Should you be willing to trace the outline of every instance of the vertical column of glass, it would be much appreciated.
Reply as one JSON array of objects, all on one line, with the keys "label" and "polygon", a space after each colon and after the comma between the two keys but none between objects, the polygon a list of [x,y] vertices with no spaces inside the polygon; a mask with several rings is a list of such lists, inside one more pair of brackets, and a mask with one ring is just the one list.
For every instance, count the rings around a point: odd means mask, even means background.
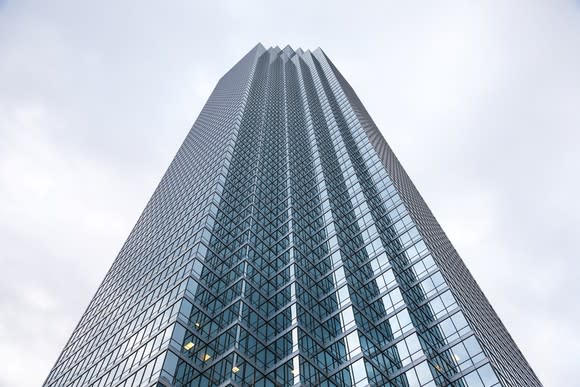
[{"label": "vertical column of glass", "polygon": [[[292,349],[291,331],[289,329],[292,319],[288,301],[290,293],[290,275],[289,226],[286,173],[287,175],[284,93],[284,68],[280,50],[271,50],[270,73],[263,126],[264,133],[260,160],[256,179],[255,202],[251,235],[248,281],[250,291],[246,297],[256,313],[257,322],[252,327],[256,332],[258,337],[265,343],[265,347],[255,355],[258,366],[265,371],[266,378],[255,381],[255,385],[285,385],[292,379],[291,370],[285,363]],[[248,324],[253,324],[253,317],[249,316]]]},{"label": "vertical column of glass", "polygon": [[296,100],[300,102],[295,116],[292,117],[293,127],[291,132],[292,180],[296,236],[298,320],[300,380],[307,385],[319,385],[323,383],[333,383],[338,386],[350,381],[350,372],[346,366],[329,378],[329,371],[338,367],[346,358],[346,348],[344,340],[336,338],[342,335],[341,324],[342,316],[334,290],[334,283],[342,283],[341,268],[332,269],[338,264],[335,256],[334,263],[330,253],[337,246],[333,222],[328,203],[327,193],[322,174],[319,155],[313,131],[313,122],[301,72],[299,55],[292,57],[293,66],[289,67],[289,77]]},{"label": "vertical column of glass", "polygon": [[330,336],[334,337],[340,333],[339,316],[329,317],[337,308],[336,299],[333,305],[330,300],[324,305],[320,303],[320,298],[332,288],[332,277],[326,274],[331,266],[326,243],[327,230],[323,219],[324,215],[320,198],[320,192],[316,176],[317,161],[314,153],[316,149],[310,134],[312,125],[309,113],[303,97],[304,92],[296,65],[298,57],[294,56],[287,64],[287,73],[290,107],[288,112],[290,163],[290,177],[293,206],[295,245],[294,251],[296,262],[296,293],[298,321],[299,327],[294,329],[298,338],[300,356],[294,357],[293,372],[300,381],[309,385],[321,384],[327,377],[325,365],[330,354],[325,352],[325,339]]},{"label": "vertical column of glass", "polygon": [[[326,203],[328,216],[332,219],[329,239],[331,264],[329,269],[333,279],[333,286],[323,300],[337,302],[340,337],[333,339],[338,350],[331,366],[327,368],[330,378],[335,377],[341,379],[341,384],[366,384],[368,381],[361,355],[359,338],[352,303],[352,288],[348,285],[349,279],[348,265],[357,257],[347,255],[352,252],[344,249],[345,237],[345,226],[350,219],[346,186],[341,174],[339,161],[333,148],[322,108],[309,67],[305,61],[301,59],[300,65],[308,106],[312,116],[314,140],[317,146],[320,164],[320,177],[324,182],[324,191],[323,209]],[[341,348],[345,343],[347,348]]]},{"label": "vertical column of glass", "polygon": [[294,149],[290,143],[296,122],[296,116],[299,112],[299,95],[293,87],[292,81],[295,77],[295,71],[288,55],[294,55],[288,45],[282,58],[284,63],[284,111],[285,133],[285,171],[286,189],[285,193],[287,202],[288,220],[288,226],[289,230],[288,239],[289,246],[288,250],[289,258],[289,286],[276,295],[276,304],[286,304],[290,309],[290,334],[291,344],[290,353],[293,357],[278,372],[288,377],[282,385],[298,385],[300,381],[300,369],[298,335],[297,282],[296,241],[296,235],[295,216],[292,177],[292,162]]},{"label": "vertical column of glass", "polygon": [[[419,340],[428,359],[432,375],[438,385],[446,385],[452,381],[459,386],[465,385],[467,379],[461,378],[472,370],[474,364],[483,360],[483,354],[448,287],[428,252],[413,222],[402,204],[396,211],[388,211],[400,200],[378,157],[356,117],[334,71],[329,62],[322,52],[314,53],[319,60],[314,63],[319,74],[324,74],[322,83],[326,93],[329,97],[333,114],[336,118],[337,123],[367,200],[370,205],[370,212],[379,232],[381,239],[389,254],[397,281],[403,290],[402,296],[408,306],[413,324],[417,328]],[[403,340],[396,343],[397,347],[414,361],[414,369],[406,371],[409,378],[424,384],[430,384],[426,362],[422,362],[421,354],[418,350],[416,333],[412,332]],[[490,385],[494,384],[493,378],[488,378]],[[468,372],[462,374],[462,369]]]},{"label": "vertical column of glass", "polygon": [[[393,287],[387,289],[387,294],[382,294],[376,281],[368,281],[368,278],[373,278],[381,274],[381,270],[391,270],[389,260],[383,252],[393,244],[384,237],[391,234],[389,229],[376,222],[388,220],[377,216],[377,208],[382,208],[377,192],[367,171],[361,163],[361,156],[352,140],[352,135],[340,110],[338,110],[337,99],[328,79],[316,58],[312,57],[312,68],[318,80],[320,98],[326,102],[327,121],[346,175],[350,181],[349,188],[355,213],[367,255],[363,266],[371,275],[366,278],[360,278],[353,295],[359,306],[356,312],[366,312],[361,314],[364,349],[367,359],[367,370],[378,376],[377,366],[387,365],[387,375],[396,382],[403,377],[411,384],[429,385],[432,381],[428,366],[423,364],[414,370],[406,370],[411,360],[404,356],[405,364],[404,366],[399,351],[408,356],[406,343],[396,346],[394,340],[407,340],[414,351],[414,359],[420,358],[422,354],[414,333],[408,311],[399,290]],[[397,276],[397,269],[388,273]],[[375,261],[379,265],[371,265]],[[374,314],[370,311],[379,312]]]},{"label": "vertical column of glass", "polygon": [[252,199],[255,183],[256,167],[259,157],[254,147],[261,142],[263,111],[268,76],[269,62],[267,53],[258,58],[254,75],[227,174],[204,261],[195,268],[200,274],[194,297],[183,301],[182,310],[186,320],[182,351],[171,383],[176,386],[185,386],[201,384],[219,384],[228,378],[238,377],[254,380],[253,366],[241,368],[242,363],[253,358],[256,346],[246,345],[250,329],[242,323],[244,310],[249,234],[249,228],[251,223]]},{"label": "vertical column of glass", "polygon": [[[392,333],[385,319],[385,307],[377,301],[378,289],[367,281],[374,273],[368,262],[368,256],[375,256],[379,247],[373,239],[377,236],[373,226],[364,215],[368,210],[352,167],[340,138],[336,133],[336,122],[330,113],[328,100],[321,86],[321,80],[315,68],[313,59],[309,52],[303,56],[311,71],[312,88],[320,102],[324,120],[328,133],[321,132],[321,141],[327,141],[330,169],[333,164],[333,153],[337,161],[335,175],[339,182],[339,187],[335,192],[334,206],[336,213],[341,249],[345,257],[345,263],[348,294],[348,299],[352,302],[354,318],[357,326],[356,334],[348,335],[347,340],[349,347],[356,347],[356,352],[361,353],[361,344],[367,355],[372,354],[372,360],[366,359],[364,366],[358,366],[361,376],[353,376],[353,383],[366,383],[367,378],[372,383],[385,384],[388,380],[384,373],[386,368],[400,367],[398,355],[395,350],[390,353],[376,350],[376,343],[392,340]],[[362,359],[357,361],[363,363]]]}]

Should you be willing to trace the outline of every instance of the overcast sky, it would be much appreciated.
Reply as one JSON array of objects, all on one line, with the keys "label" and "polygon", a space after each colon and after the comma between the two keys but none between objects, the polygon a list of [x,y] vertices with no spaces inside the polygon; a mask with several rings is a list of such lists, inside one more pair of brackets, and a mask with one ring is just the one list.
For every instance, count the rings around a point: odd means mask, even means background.
[{"label": "overcast sky", "polygon": [[259,41],[267,46],[280,45],[314,49],[320,45],[351,84],[399,158],[542,382],[547,386],[571,386],[579,381],[580,319],[579,199],[580,149],[580,2],[555,0],[422,2],[394,1],[359,2],[271,1],[205,1],[213,6],[199,6],[200,1],[54,1],[0,0],[0,387],[41,385],[219,77]]}]

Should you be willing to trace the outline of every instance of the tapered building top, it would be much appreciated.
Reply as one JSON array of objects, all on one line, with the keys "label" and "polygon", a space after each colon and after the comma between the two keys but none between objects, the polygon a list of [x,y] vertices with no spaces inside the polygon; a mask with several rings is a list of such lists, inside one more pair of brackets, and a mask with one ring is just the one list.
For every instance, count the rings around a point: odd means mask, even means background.
[{"label": "tapered building top", "polygon": [[259,43],[221,78],[47,378],[44,386],[405,386],[541,386],[533,372],[348,83],[319,47],[315,51],[275,47],[267,49]]}]

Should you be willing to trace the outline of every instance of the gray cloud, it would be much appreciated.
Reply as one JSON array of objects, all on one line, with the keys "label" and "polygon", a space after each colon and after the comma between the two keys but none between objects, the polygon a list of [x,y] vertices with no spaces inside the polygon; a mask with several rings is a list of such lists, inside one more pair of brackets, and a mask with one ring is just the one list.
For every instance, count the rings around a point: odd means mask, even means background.
[{"label": "gray cloud", "polygon": [[71,1],[50,2],[0,1],[0,216],[0,362],[3,366],[0,386],[36,386],[41,384],[218,78],[256,43],[323,48],[356,90],[542,381],[547,385],[566,385],[580,377],[574,362],[580,349],[580,318],[574,295],[580,294],[577,241],[580,210],[576,195],[579,190],[580,92],[580,10],[576,1],[502,1],[469,4],[464,2],[359,4],[331,2],[220,2],[202,6],[189,2],[168,4],[145,1],[82,3]]}]

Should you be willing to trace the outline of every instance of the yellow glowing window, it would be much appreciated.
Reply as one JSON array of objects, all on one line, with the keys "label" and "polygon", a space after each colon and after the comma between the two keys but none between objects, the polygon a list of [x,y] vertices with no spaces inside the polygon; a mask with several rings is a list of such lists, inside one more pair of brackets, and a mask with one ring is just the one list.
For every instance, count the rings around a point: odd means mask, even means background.
[{"label": "yellow glowing window", "polygon": [[185,344],[184,347],[185,350],[189,350],[193,348],[194,347],[194,343],[193,342],[189,342]]},{"label": "yellow glowing window", "polygon": [[203,357],[202,360],[204,361],[208,361],[211,357],[212,356],[206,353]]},{"label": "yellow glowing window", "polygon": [[235,373],[237,373],[240,369],[239,367],[235,366],[232,368],[232,372]]}]

